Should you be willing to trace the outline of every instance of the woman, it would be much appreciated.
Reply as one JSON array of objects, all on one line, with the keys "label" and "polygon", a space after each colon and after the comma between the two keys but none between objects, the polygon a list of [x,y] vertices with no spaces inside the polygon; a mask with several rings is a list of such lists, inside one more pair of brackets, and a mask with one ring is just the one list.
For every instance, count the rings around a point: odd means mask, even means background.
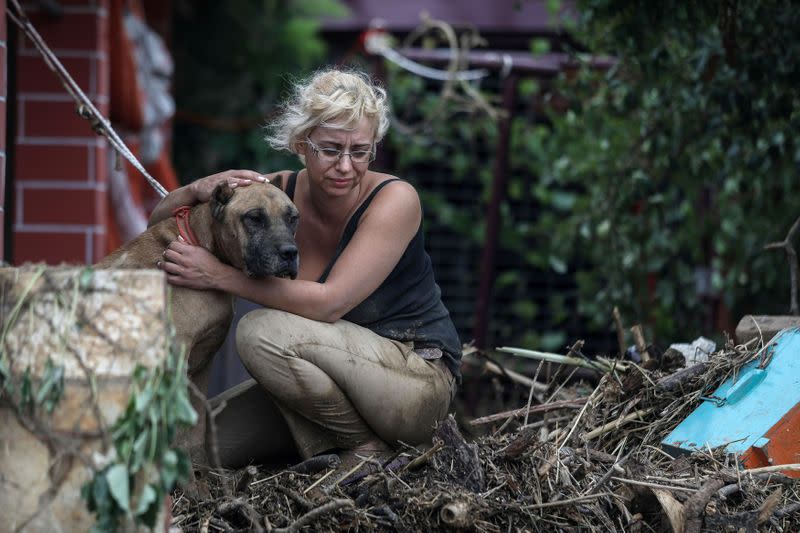
[{"label": "woman", "polygon": [[163,219],[177,206],[207,201],[216,184],[226,180],[233,187],[266,180],[281,185],[301,213],[296,239],[301,260],[297,279],[252,280],[235,268],[222,264],[207,251],[178,240],[171,242],[161,266],[171,284],[198,289],[219,289],[248,299],[266,307],[246,314],[237,326],[237,351],[254,380],[226,392],[215,400],[225,405],[216,419],[222,464],[233,467],[253,461],[270,461],[297,453],[305,458],[333,449],[364,453],[388,451],[400,442],[415,444],[429,441],[434,425],[446,415],[459,374],[460,344],[449,314],[441,302],[439,289],[434,280],[421,229],[422,212],[418,195],[409,183],[369,169],[377,144],[388,130],[388,106],[385,92],[360,73],[331,70],[316,74],[309,82],[297,85],[267,140],[275,147],[297,153],[305,167],[298,172],[279,171],[264,176],[252,171],[230,171],[203,178],[170,194],[155,209],[151,221]]}]

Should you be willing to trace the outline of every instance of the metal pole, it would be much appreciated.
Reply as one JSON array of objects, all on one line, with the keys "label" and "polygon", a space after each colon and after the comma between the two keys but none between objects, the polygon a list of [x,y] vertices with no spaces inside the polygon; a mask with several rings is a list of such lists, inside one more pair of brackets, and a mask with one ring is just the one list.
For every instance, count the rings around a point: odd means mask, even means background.
[{"label": "metal pole", "polygon": [[516,98],[517,86],[517,76],[513,74],[506,78],[503,90],[503,108],[505,112],[498,125],[498,139],[496,147],[492,183],[492,189],[487,218],[484,245],[481,261],[479,290],[475,308],[473,336],[476,347],[485,348],[487,336],[489,317],[489,311],[495,274],[495,262],[500,224],[500,207],[506,196],[509,168],[509,156],[511,121],[513,115]]}]

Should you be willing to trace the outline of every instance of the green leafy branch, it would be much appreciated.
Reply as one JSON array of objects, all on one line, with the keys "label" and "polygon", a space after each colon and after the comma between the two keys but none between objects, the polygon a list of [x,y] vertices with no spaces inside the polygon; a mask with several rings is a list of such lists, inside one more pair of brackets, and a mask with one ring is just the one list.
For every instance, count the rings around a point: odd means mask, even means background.
[{"label": "green leafy branch", "polygon": [[154,527],[166,495],[179,483],[186,480],[191,466],[186,454],[172,445],[179,426],[191,426],[197,422],[197,415],[191,406],[188,395],[188,380],[185,367],[185,358],[181,351],[172,349],[164,364],[154,369],[137,366],[133,376],[133,391],[124,413],[113,425],[111,432],[114,447],[109,460],[82,489],[82,496],[87,502],[88,509],[97,515],[94,531],[102,532],[115,531],[123,520]]}]

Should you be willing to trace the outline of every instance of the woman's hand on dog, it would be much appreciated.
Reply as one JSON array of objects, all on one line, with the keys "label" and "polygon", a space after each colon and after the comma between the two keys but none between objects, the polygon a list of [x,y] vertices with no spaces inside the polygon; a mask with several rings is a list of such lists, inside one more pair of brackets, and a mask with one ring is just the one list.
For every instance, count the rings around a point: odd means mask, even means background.
[{"label": "woman's hand on dog", "polygon": [[250,170],[229,170],[202,178],[169,193],[154,209],[147,225],[151,226],[171,216],[175,208],[185,205],[192,205],[208,201],[214,189],[219,183],[226,182],[232,188],[246,186],[254,182],[269,182],[267,178],[258,172]]},{"label": "woman's hand on dog", "polygon": [[195,198],[197,203],[207,202],[211,197],[212,193],[216,186],[223,182],[227,182],[228,186],[232,188],[249,185],[255,181],[263,183],[269,181],[266,177],[259,173],[251,170],[228,170],[199,179],[193,182],[188,186],[191,190]]},{"label": "woman's hand on dog", "polygon": [[210,289],[216,289],[218,280],[225,275],[227,269],[232,268],[222,263],[213,255],[204,248],[186,243],[182,238],[177,239],[171,242],[163,254],[163,260],[159,261],[157,266],[166,273],[167,280],[170,284],[199,290]]}]

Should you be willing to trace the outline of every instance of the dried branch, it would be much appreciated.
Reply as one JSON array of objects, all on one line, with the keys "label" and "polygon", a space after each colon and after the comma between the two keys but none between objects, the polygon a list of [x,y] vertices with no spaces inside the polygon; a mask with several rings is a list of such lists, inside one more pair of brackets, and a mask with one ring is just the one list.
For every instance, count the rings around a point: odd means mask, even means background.
[{"label": "dried branch", "polygon": [[790,313],[795,316],[800,314],[800,308],[798,305],[798,264],[797,253],[792,244],[795,235],[800,228],[800,216],[793,224],[786,236],[782,241],[770,243],[764,246],[764,250],[783,249],[786,253],[787,260],[789,264],[790,278]]},{"label": "dried branch", "polygon": [[334,512],[339,509],[345,507],[352,507],[355,503],[349,499],[334,499],[325,504],[310,511],[288,526],[284,528],[274,528],[271,533],[295,533],[299,531],[304,527],[312,523],[324,515]]}]

